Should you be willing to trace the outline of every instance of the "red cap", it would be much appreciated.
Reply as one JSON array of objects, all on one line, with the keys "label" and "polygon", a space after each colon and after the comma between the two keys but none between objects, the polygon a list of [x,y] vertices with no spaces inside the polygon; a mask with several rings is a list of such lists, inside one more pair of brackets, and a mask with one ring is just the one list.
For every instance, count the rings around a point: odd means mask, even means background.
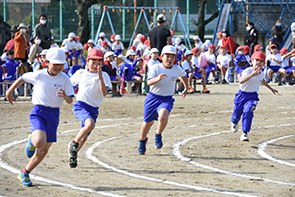
[{"label": "red cap", "polygon": [[88,43],[85,43],[83,46],[85,50],[88,50],[89,46]]},{"label": "red cap", "polygon": [[103,59],[104,57],[104,56],[103,52],[99,49],[91,49],[88,53],[87,60],[92,59]]},{"label": "red cap", "polygon": [[266,57],[264,53],[260,51],[256,51],[256,53],[255,51],[251,58],[251,60],[255,59],[259,59],[260,60],[265,61],[265,60]]},{"label": "red cap", "polygon": [[222,32],[218,32],[217,35],[222,36]]},{"label": "red cap", "polygon": [[148,47],[150,47],[149,42],[148,40],[145,40],[144,44]]},{"label": "red cap", "polygon": [[275,44],[271,44],[270,47],[271,48],[276,47],[274,48],[278,48],[279,47]]},{"label": "red cap", "polygon": [[254,51],[255,52],[259,49],[263,49],[263,47],[261,45],[257,44],[256,46],[255,44]]},{"label": "red cap", "polygon": [[199,51],[200,51],[200,49],[196,47],[192,49],[193,54],[194,56],[196,52]]},{"label": "red cap", "polygon": [[281,57],[283,53],[288,53],[289,52],[286,48],[282,48],[280,51],[280,53]]},{"label": "red cap", "polygon": [[74,39],[76,40],[80,40],[82,39],[78,36],[75,36]]},{"label": "red cap", "polygon": [[240,46],[237,48],[237,51],[242,50],[244,50],[244,47]]},{"label": "red cap", "polygon": [[107,44],[106,40],[105,42],[104,40],[101,44],[101,46],[106,46]]},{"label": "red cap", "polygon": [[247,52],[251,50],[249,46],[247,45],[244,46],[244,51],[246,51]]},{"label": "red cap", "polygon": [[209,44],[209,48],[213,48],[215,52],[216,48],[215,45],[211,44],[210,46]]},{"label": "red cap", "polygon": [[171,35],[174,35],[175,34],[173,30],[170,30]]},{"label": "red cap", "polygon": [[111,35],[110,39],[111,37],[111,39],[115,39],[115,35]]},{"label": "red cap", "polygon": [[225,48],[226,50],[226,46],[224,45],[222,45],[218,48]]},{"label": "red cap", "polygon": [[140,36],[139,40],[140,40],[144,42],[145,42],[146,39],[145,36]]},{"label": "red cap", "polygon": [[136,48],[133,44],[130,48],[130,50],[131,50],[135,51],[136,49]]}]

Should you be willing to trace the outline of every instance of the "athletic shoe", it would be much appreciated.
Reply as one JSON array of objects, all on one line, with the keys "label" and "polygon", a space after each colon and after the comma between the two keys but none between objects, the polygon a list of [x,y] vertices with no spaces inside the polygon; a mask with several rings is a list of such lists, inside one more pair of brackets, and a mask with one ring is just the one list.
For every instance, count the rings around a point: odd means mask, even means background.
[{"label": "athletic shoe", "polygon": [[231,132],[236,133],[238,130],[238,124],[236,124],[232,123],[231,128]]},{"label": "athletic shoe", "polygon": [[286,85],[285,81],[282,81],[282,85],[285,86]]},{"label": "athletic shoe", "polygon": [[32,134],[30,134],[28,140],[28,142],[25,148],[25,151],[28,158],[30,158],[34,155],[35,151],[36,148],[34,147],[31,141]]},{"label": "athletic shoe", "polygon": [[163,145],[162,138],[162,136],[158,134],[155,134],[155,148],[157,149],[161,149]]},{"label": "athletic shoe", "polygon": [[146,137],[146,139],[144,141],[140,140],[139,142],[139,146],[138,150],[139,154],[143,155],[144,153],[145,155],[146,149],[146,144],[148,140],[148,137]]},{"label": "athletic shoe", "polygon": [[77,157],[77,153],[79,144],[77,144],[72,141],[69,143],[68,149],[69,147],[69,156],[72,157]]},{"label": "athletic shoe", "polygon": [[189,92],[192,93],[194,92],[193,86],[192,88],[190,85],[189,90]]},{"label": "athletic shoe", "polygon": [[224,79],[222,79],[222,84],[227,84],[227,81]]},{"label": "athletic shoe", "polygon": [[31,181],[28,173],[22,173],[22,170],[18,176],[18,179],[22,182],[23,186],[24,186],[28,187],[33,185]]},{"label": "athletic shoe", "polygon": [[124,94],[129,94],[129,93],[125,88],[123,91]]},{"label": "athletic shoe", "polygon": [[211,91],[206,88],[205,87],[202,91],[202,93],[211,93],[209,92]]},{"label": "athletic shoe", "polygon": [[69,164],[70,167],[72,168],[76,168],[77,166],[77,157],[70,157]]},{"label": "athletic shoe", "polygon": [[243,133],[240,138],[241,141],[249,141],[249,137],[248,137],[247,133]]}]

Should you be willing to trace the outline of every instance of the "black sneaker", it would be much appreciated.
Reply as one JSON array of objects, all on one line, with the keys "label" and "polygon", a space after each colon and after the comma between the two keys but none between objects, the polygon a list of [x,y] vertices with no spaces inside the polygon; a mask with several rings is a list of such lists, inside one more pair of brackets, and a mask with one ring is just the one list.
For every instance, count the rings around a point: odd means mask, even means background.
[{"label": "black sneaker", "polygon": [[77,144],[72,141],[69,143],[69,156],[72,157],[77,157],[77,153],[79,144]]},{"label": "black sneaker", "polygon": [[69,164],[70,168],[76,168],[77,166],[77,157],[70,157]]},{"label": "black sneaker", "polygon": [[222,81],[222,84],[227,84],[227,82],[224,78]]}]

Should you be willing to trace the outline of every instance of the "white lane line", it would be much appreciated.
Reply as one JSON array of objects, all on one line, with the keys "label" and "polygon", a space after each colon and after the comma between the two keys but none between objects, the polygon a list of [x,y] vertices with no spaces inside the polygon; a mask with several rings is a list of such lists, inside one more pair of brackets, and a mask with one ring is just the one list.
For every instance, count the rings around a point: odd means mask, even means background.
[{"label": "white lane line", "polygon": [[[90,193],[94,193],[99,194],[104,196],[117,197],[121,197],[120,195],[109,193],[101,191],[96,191],[86,188],[65,183],[48,179],[38,176],[31,174],[30,173],[30,178],[36,180],[44,182],[51,184],[58,185],[72,189],[89,192]],[[12,147],[16,145],[24,142],[28,140],[27,139],[23,139],[23,140],[16,141],[0,146],[0,167],[11,172],[11,173],[18,174],[20,173],[20,170],[17,169],[10,166],[4,162],[3,163],[2,156],[2,152],[6,149]]]},{"label": "white lane line", "polygon": [[[231,131],[220,131],[222,132],[218,132],[205,135],[197,136],[196,136],[182,140],[177,143],[173,145],[173,153],[175,156],[177,158],[181,160],[189,163],[195,166],[207,169],[224,174],[237,176],[240,177],[249,179],[262,180],[268,182],[280,184],[284,185],[288,185],[295,186],[295,184],[293,183],[284,182],[280,181],[276,181],[259,177],[251,176],[246,175],[232,172],[226,171],[213,167],[201,164],[197,162],[193,161],[189,158],[188,157],[184,157],[180,152],[180,146],[182,146],[188,142],[192,140],[194,140],[207,137],[218,135],[226,133],[231,133]],[[271,128],[277,127],[290,126],[295,125],[295,123],[293,124],[271,125],[267,126],[256,127],[252,129]]]},{"label": "white lane line", "polygon": [[[86,154],[87,158],[100,165],[106,168],[125,175],[132,177],[150,181],[157,182],[170,185],[197,190],[198,191],[204,191],[217,193],[231,195],[245,197],[251,197],[254,195],[243,194],[235,192],[226,191],[209,188],[205,188],[203,187],[185,184],[179,183],[173,181],[169,181],[160,179],[137,174],[120,169],[118,169],[103,162],[99,160],[94,156],[92,154],[94,149],[104,143],[108,141],[109,141],[125,137],[126,136],[118,136],[116,137],[115,137],[103,140],[104,141],[97,142],[94,144],[88,149],[87,148]],[[137,132],[133,135],[138,134]]]},{"label": "white lane line", "polygon": [[271,140],[270,140],[261,144],[259,144],[258,149],[258,153],[260,156],[272,161],[276,162],[281,164],[290,166],[295,167],[295,164],[291,163],[281,160],[275,158],[271,156],[264,152],[265,147],[269,144],[279,140],[285,139],[290,137],[294,137],[295,135],[290,135],[281,137]]}]

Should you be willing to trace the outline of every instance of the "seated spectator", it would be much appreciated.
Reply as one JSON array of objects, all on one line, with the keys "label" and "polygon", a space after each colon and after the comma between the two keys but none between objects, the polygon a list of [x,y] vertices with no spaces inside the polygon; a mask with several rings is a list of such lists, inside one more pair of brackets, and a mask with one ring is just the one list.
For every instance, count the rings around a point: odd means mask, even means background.
[{"label": "seated spectator", "polygon": [[108,42],[110,48],[112,49],[113,44],[115,41],[115,35],[111,35],[110,40],[109,44]]},{"label": "seated spectator", "polygon": [[143,34],[138,33],[132,44],[134,46],[135,46],[136,49],[139,44],[140,43],[139,38],[144,35],[141,35]]},{"label": "seated spectator", "polygon": [[197,48],[202,49],[203,45],[203,43],[199,37],[199,35],[198,37],[197,35],[193,37],[193,39],[195,44],[195,48]]},{"label": "seated spectator", "polygon": [[273,43],[270,47],[270,50],[271,54],[267,55],[266,58],[267,65],[268,69],[267,71],[267,75],[270,80],[271,83],[272,81],[272,74],[275,72],[277,72],[283,75],[282,84],[283,85],[287,85],[285,84],[286,78],[286,71],[283,67],[282,69],[282,58],[280,54],[278,52],[278,46],[274,44]]},{"label": "seated spectator", "polygon": [[263,47],[260,45],[258,44],[254,46],[254,52],[253,53],[257,51],[263,52]]},{"label": "seated spectator", "polygon": [[145,36],[141,36],[139,39],[139,43],[136,49],[136,55],[140,57],[142,57],[144,52],[146,48],[146,45],[144,43],[146,40]]},{"label": "seated spectator", "polygon": [[67,49],[68,51],[68,58],[70,59],[70,63],[73,63],[70,65],[77,65],[77,61],[75,53],[77,44],[74,40],[75,36],[76,35],[72,32],[68,34],[68,38],[63,41],[61,46]]},{"label": "seated spectator", "polygon": [[157,48],[154,48],[150,50],[150,60],[149,58],[147,66],[148,68],[154,65],[155,64],[161,63],[158,61],[159,51]]},{"label": "seated spectator", "polygon": [[185,51],[188,50],[181,42],[181,39],[180,38],[176,38],[175,41],[175,47],[177,50],[177,61],[180,62],[183,58]]},{"label": "seated spectator", "polygon": [[6,52],[7,58],[7,60],[2,66],[6,68],[6,77],[3,79],[6,80],[11,81],[16,80],[16,70],[19,64],[14,61],[14,52],[11,50],[10,50]]},{"label": "seated spectator", "polygon": [[54,42],[54,37],[52,35],[50,48],[56,47],[60,47],[57,45],[58,44]]},{"label": "seated spectator", "polygon": [[210,45],[212,45],[212,44],[210,40],[206,40],[204,44],[202,46],[202,51],[203,53],[207,52]]},{"label": "seated spectator", "polygon": [[121,37],[120,35],[116,35],[115,37],[115,41],[112,46],[112,48],[113,52],[117,55],[116,56],[123,54],[124,46],[122,42],[121,41]]},{"label": "seated spectator", "polygon": [[141,58],[135,59],[136,54],[135,53],[134,51],[130,50],[128,50],[126,54],[126,59],[127,57],[128,62],[132,67],[133,71],[132,78],[132,80],[136,80],[138,81],[142,80],[142,76],[139,74],[138,73],[138,72],[141,68],[142,60]]},{"label": "seated spectator", "polygon": [[214,52],[216,49],[216,47],[212,44],[208,47],[208,51],[204,53],[205,56],[207,61],[206,72],[206,79],[208,83],[208,79],[210,72],[212,73],[214,78],[215,82],[218,82],[218,77],[216,75],[217,68],[216,63],[216,58]]},{"label": "seated spectator", "polygon": [[266,48],[265,52],[266,56],[272,53],[270,51],[270,47],[273,43],[274,44],[278,47],[278,51],[281,47],[281,45],[280,45],[275,37],[271,37],[269,40],[269,42],[267,46],[266,47]]},{"label": "seated spectator", "polygon": [[34,43],[30,49],[30,52],[28,58],[29,56],[29,60],[28,60],[30,64],[32,64],[37,60],[35,59],[39,58],[40,54],[42,51],[42,49],[40,45],[41,41],[41,39],[37,36],[36,38],[35,36]]},{"label": "seated spectator", "polygon": [[109,51],[111,51],[111,49],[108,45],[107,41],[103,41],[101,44],[101,49],[104,54]]},{"label": "seated spectator", "polygon": [[98,45],[102,47],[101,43],[102,45],[102,42],[106,41],[104,42],[107,42],[107,46],[109,44],[109,40],[106,38],[104,37],[106,36],[104,32],[100,32],[99,34],[99,38],[97,44]]},{"label": "seated spectator", "polygon": [[[128,62],[127,58],[125,56],[121,55],[120,55],[116,57],[116,64],[118,69],[119,67],[119,75],[123,81],[124,82],[125,80],[128,81],[132,80],[133,69],[131,65]],[[129,94],[129,92],[123,87],[125,86],[121,86],[120,91],[121,94]]]},{"label": "seated spectator", "polygon": [[286,70],[287,75],[289,79],[289,85],[291,85],[295,84],[295,67],[294,63],[295,59],[294,57],[295,57],[294,51],[295,53],[295,49],[293,49],[289,52],[286,48],[282,48],[280,51],[280,54],[282,58],[282,65],[281,67]]},{"label": "seated spectator", "polygon": [[231,64],[231,62],[232,60],[230,55],[228,53],[227,55],[227,50],[225,46],[224,47],[223,45],[219,47],[219,55],[217,57],[217,65],[220,70],[222,74],[222,84],[226,84],[227,83],[225,79],[225,75],[228,68]]},{"label": "seated spectator", "polygon": [[244,48],[244,53],[248,62],[250,63],[251,61],[251,50],[249,46],[247,45],[245,45]]},{"label": "seated spectator", "polygon": [[242,74],[243,70],[244,70],[249,67],[250,67],[250,65],[247,60],[246,56],[244,54],[244,48],[241,46],[237,48],[237,55],[234,60],[235,70],[239,75],[240,76]]},{"label": "seated spectator", "polygon": [[78,63],[78,56],[80,59],[81,63],[83,66],[84,68],[86,64],[86,62],[83,51],[84,49],[83,45],[82,44],[81,42],[80,44],[80,39],[82,39],[78,36],[75,36],[76,46],[75,55]]},{"label": "seated spectator", "polygon": [[94,41],[91,39],[90,38],[87,42],[87,46],[84,46],[84,49],[85,47],[89,49],[85,49],[87,50],[88,50],[88,52],[93,49],[96,48],[100,49],[102,48],[98,45],[95,45]]}]

